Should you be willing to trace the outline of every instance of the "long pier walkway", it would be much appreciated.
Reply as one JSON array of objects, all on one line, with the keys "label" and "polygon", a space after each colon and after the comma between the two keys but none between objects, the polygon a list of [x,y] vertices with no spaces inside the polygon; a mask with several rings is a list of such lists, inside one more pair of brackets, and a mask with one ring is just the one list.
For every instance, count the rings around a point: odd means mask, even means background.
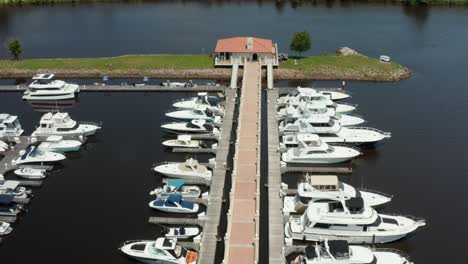
[{"label": "long pier walkway", "polygon": [[268,263],[273,264],[284,264],[285,262],[283,251],[284,251],[284,231],[283,214],[282,210],[283,206],[283,201],[280,195],[281,189],[281,173],[279,143],[279,135],[277,115],[277,101],[279,93],[278,89],[269,89],[267,92],[268,112],[267,110],[268,130],[268,207],[269,221],[268,233],[269,237],[268,241],[269,247],[269,258]]},{"label": "long pier walkway", "polygon": [[226,245],[224,263],[241,263],[245,264],[254,263],[258,263],[259,221],[259,197],[260,155],[261,103],[261,65],[257,62],[248,62],[244,67],[244,75],[242,83],[242,93],[240,105],[237,139],[234,160],[234,170],[232,174],[232,187],[230,195],[230,208],[228,214],[228,227],[225,239]]},{"label": "long pier walkway", "polygon": [[222,238],[222,234],[219,233],[220,217],[222,212],[222,204],[224,199],[223,195],[226,176],[226,166],[231,140],[231,135],[236,96],[237,96],[237,89],[226,89],[225,92],[226,98],[225,113],[222,124],[221,131],[222,133],[218,140],[218,145],[216,155],[216,162],[213,171],[210,188],[210,195],[205,216],[199,217],[199,220],[203,220],[203,233],[200,245],[199,264],[210,264],[215,263],[217,241]]}]

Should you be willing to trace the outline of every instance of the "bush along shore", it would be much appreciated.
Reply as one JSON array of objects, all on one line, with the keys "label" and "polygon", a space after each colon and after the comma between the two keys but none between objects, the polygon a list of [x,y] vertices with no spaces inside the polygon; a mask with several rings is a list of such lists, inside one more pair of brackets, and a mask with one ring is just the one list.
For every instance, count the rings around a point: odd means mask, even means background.
[{"label": "bush along shore", "polygon": [[[105,75],[116,78],[138,78],[142,77],[161,78],[224,79],[231,79],[231,68],[215,68],[213,56],[206,55],[128,55],[119,57],[99,58],[34,59],[16,60],[0,60],[0,78],[28,78],[37,73],[46,72],[52,72],[61,77],[75,77],[80,78],[101,77]],[[409,69],[397,63],[383,63],[376,59],[367,57],[356,53],[349,54],[326,55],[292,58],[286,62],[282,62],[274,74],[274,78],[279,80],[298,79],[321,80],[355,80],[378,81],[398,81],[409,77],[412,73]],[[243,71],[239,71],[240,76]]]}]

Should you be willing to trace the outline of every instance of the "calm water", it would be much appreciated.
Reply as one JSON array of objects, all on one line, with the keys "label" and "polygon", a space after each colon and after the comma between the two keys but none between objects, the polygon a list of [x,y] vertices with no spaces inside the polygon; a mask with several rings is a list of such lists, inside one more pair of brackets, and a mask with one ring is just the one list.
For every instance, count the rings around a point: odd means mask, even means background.
[{"label": "calm water", "polygon": [[[365,153],[364,157],[356,161],[354,174],[346,179],[353,184],[393,194],[394,201],[385,208],[385,212],[409,214],[427,219],[428,225],[412,237],[385,246],[404,250],[417,263],[465,263],[464,250],[468,233],[466,222],[468,203],[465,197],[468,173],[465,136],[468,130],[468,90],[466,78],[468,66],[468,9],[433,8],[429,9],[410,9],[399,6],[369,5],[358,4],[306,5],[294,9],[288,4],[280,8],[272,2],[220,2],[205,4],[180,2],[176,3],[108,4],[70,6],[10,8],[0,9],[0,33],[7,38],[13,36],[22,39],[27,57],[56,57],[107,56],[129,53],[195,53],[212,51],[216,38],[234,35],[254,35],[273,38],[279,43],[280,49],[288,46],[292,32],[305,29],[312,33],[314,44],[311,54],[333,52],[337,47],[345,45],[374,56],[385,53],[414,70],[411,79],[396,83],[347,82],[353,97],[351,102],[359,104],[357,113],[365,116],[369,126],[392,132],[392,138]],[[156,186],[158,179],[148,170],[155,161],[184,159],[179,155],[164,152],[160,144],[162,133],[159,129],[163,114],[170,106],[171,101],[187,95],[179,94],[114,94],[110,96],[89,93],[81,95],[79,106],[69,110],[75,119],[103,121],[105,127],[77,158],[64,162],[64,168],[50,177],[29,206],[29,211],[0,249],[1,263],[29,263],[35,260],[48,263],[96,263],[132,263],[116,251],[117,245],[126,239],[151,238],[158,234],[158,229],[145,223],[152,213],[147,206],[149,190]],[[0,112],[18,113],[29,134],[41,116],[15,94],[0,93]],[[335,86],[335,82],[278,82],[278,86],[312,85]]]}]

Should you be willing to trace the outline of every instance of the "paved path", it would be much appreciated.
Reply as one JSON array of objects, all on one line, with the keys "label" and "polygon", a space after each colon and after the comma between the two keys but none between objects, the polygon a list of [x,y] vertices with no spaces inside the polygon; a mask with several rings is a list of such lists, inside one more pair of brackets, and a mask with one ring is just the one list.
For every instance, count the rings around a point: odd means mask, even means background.
[{"label": "paved path", "polygon": [[244,264],[257,263],[258,259],[258,247],[259,191],[258,193],[260,159],[260,134],[261,122],[260,117],[261,113],[260,109],[261,99],[261,69],[259,64],[254,62],[248,62],[244,68],[244,74],[242,88],[242,94],[240,106],[235,158],[234,159],[234,170],[232,176],[232,184],[230,204],[228,219],[228,228],[226,236],[226,241],[225,262],[235,264],[240,263]]}]

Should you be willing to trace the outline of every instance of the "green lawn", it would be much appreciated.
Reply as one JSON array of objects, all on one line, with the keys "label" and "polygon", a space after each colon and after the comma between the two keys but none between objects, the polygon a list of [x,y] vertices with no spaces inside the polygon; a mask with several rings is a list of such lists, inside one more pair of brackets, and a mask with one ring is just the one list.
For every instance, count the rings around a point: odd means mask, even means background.
[{"label": "green lawn", "polygon": [[[286,62],[279,65],[282,68],[298,70],[309,72],[323,71],[338,72],[359,73],[366,74],[371,72],[375,73],[377,72],[386,73],[393,72],[397,70],[401,70],[403,66],[395,62],[387,63],[382,63],[377,59],[359,55],[345,56],[339,56],[329,54],[331,55],[323,55],[306,57],[296,58],[291,58]],[[297,64],[294,63],[296,59]]]},{"label": "green lawn", "polygon": [[0,60],[0,70],[7,70],[11,69],[22,70],[37,70],[42,69],[55,70],[89,70],[112,71],[146,70],[163,69],[189,69],[214,68],[213,58],[208,55],[126,55],[126,56],[95,58],[84,58],[30,59],[16,61],[10,60]]}]

